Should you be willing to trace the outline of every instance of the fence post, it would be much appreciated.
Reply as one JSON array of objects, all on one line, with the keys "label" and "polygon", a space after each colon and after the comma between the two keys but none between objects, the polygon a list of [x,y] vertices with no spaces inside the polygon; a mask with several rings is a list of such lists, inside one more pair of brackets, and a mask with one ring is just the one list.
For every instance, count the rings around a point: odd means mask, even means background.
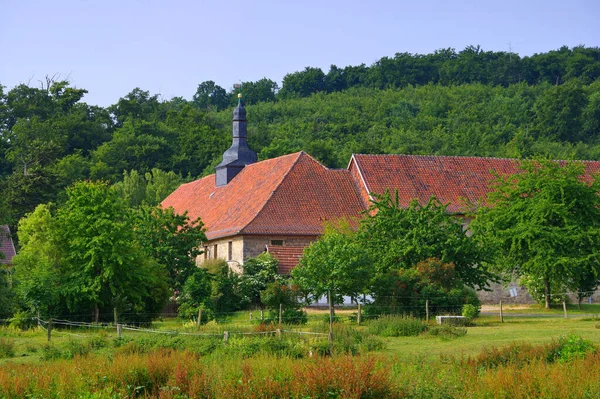
[{"label": "fence post", "polygon": [[500,320],[502,324],[503,322],[503,310],[502,301],[501,299],[499,303],[500,309]]},{"label": "fence post", "polygon": [[197,328],[199,329],[201,325],[202,315],[202,308],[200,307],[198,311],[198,313]]},{"label": "fence post", "polygon": [[279,339],[283,338],[282,337],[282,331],[279,327],[277,330],[276,328],[276,334]]},{"label": "fence post", "polygon": [[224,331],[223,338],[224,343],[227,343],[228,341],[229,335],[228,331]]},{"label": "fence post", "polygon": [[357,322],[357,326],[358,324],[360,327],[361,321],[361,305],[359,302],[358,307]]},{"label": "fence post", "polygon": [[122,326],[121,324],[117,324],[117,331],[118,339],[121,339],[122,337]]},{"label": "fence post", "polygon": [[333,305],[332,301],[331,290],[328,290],[329,315],[329,333],[328,337],[329,343],[330,355],[333,355],[333,346],[334,342],[333,335],[333,314],[334,316],[333,309]]},{"label": "fence post", "polygon": [[429,301],[427,298],[425,306],[426,307],[425,311],[426,309],[426,321],[428,324],[429,320]]},{"label": "fence post", "polygon": [[264,312],[261,308],[260,314],[261,316],[260,315],[261,319],[261,322],[264,321]]},{"label": "fence post", "polygon": [[566,304],[566,300],[563,300],[562,305],[563,303],[564,318],[567,318],[567,311]]},{"label": "fence post", "polygon": [[253,319],[253,315],[251,311],[249,314],[249,318],[251,322]]},{"label": "fence post", "polygon": [[282,309],[282,305],[280,302],[279,309],[279,326],[283,325],[282,324],[282,313],[283,313]]},{"label": "fence post", "polygon": [[48,322],[47,335],[47,339],[49,343],[51,340],[52,321],[51,317]]}]

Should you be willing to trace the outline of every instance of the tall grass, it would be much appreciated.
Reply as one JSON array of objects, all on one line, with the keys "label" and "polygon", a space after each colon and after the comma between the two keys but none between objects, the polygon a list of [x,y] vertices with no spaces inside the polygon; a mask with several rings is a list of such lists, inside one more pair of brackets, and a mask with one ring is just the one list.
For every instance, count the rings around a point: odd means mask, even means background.
[{"label": "tall grass", "polygon": [[425,331],[428,327],[420,320],[409,316],[389,315],[382,315],[377,319],[370,321],[368,327],[368,333],[385,337],[416,336]]},{"label": "tall grass", "polygon": [[[547,398],[594,398],[600,391],[600,353],[596,350],[576,350],[578,356],[570,356],[564,361],[554,355],[573,345],[569,338],[539,346],[517,345],[484,351],[479,355],[466,359],[441,358],[434,361],[418,357],[408,361],[380,355],[344,355],[295,359],[291,357],[261,353],[249,358],[213,356],[206,357],[186,350],[161,349],[145,353],[121,353],[109,357],[96,355],[74,356],[72,360],[61,359],[32,365],[11,363],[0,366],[0,397],[7,399],[29,397],[43,398],[58,397],[110,398],[116,397],[191,398],[397,398],[409,397],[430,398],[517,398],[524,397]],[[581,342],[576,342],[575,347],[582,348]]]}]

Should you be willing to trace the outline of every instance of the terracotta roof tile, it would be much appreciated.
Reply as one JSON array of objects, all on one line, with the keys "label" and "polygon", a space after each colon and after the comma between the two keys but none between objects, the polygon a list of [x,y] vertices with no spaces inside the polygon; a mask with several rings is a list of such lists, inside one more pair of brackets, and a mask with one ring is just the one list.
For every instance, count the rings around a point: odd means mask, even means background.
[{"label": "terracotta roof tile", "polygon": [[238,234],[266,234],[317,235],[322,232],[323,222],[327,220],[336,220],[343,216],[358,216],[364,208],[355,183],[349,171],[328,169],[304,152],[292,154],[248,165],[227,185],[215,188],[215,176],[211,175],[196,181],[182,185],[163,201],[163,207],[172,206],[177,212],[182,213],[187,210],[192,220],[200,216],[205,225],[208,240]]},{"label": "terracotta roof tile", "polygon": [[[401,206],[407,206],[412,199],[417,199],[423,204],[433,195],[443,203],[449,203],[448,212],[462,212],[466,201],[476,203],[485,198],[489,190],[489,185],[493,178],[492,171],[502,175],[517,173],[518,160],[513,159],[470,157],[435,156],[397,155],[376,155],[354,154],[349,168],[358,167],[368,193],[383,194],[386,189],[398,189]],[[587,173],[600,173],[600,162],[594,161],[584,161]]]},{"label": "terracotta roof tile", "polygon": [[281,246],[267,245],[267,252],[271,253],[274,257],[278,259],[279,263],[279,267],[278,274],[288,275],[295,266],[297,266],[303,253],[305,247],[301,246]]},{"label": "terracotta roof tile", "polygon": [[5,264],[10,264],[14,255],[16,254],[15,248],[12,240],[9,228],[7,225],[0,225],[0,251],[4,256],[0,261],[0,263]]}]

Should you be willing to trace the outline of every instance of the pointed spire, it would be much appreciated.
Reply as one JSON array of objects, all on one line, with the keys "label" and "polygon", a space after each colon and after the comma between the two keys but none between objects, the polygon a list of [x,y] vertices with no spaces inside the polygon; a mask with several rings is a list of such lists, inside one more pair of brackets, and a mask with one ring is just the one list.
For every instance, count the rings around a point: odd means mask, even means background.
[{"label": "pointed spire", "polygon": [[233,141],[231,146],[223,155],[223,160],[216,168],[216,186],[219,187],[227,184],[247,165],[257,161],[257,154],[248,147],[246,126],[247,122],[246,117],[246,111],[243,105],[241,93],[238,96],[238,105],[233,112]]}]

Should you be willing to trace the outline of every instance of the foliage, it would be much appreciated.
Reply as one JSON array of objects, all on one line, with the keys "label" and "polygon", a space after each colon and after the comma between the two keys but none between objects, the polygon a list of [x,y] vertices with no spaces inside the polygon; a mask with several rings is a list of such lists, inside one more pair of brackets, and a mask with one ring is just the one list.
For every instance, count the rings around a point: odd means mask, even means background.
[{"label": "foliage", "polygon": [[472,304],[464,304],[462,308],[462,313],[461,311],[462,316],[466,318],[470,321],[478,317],[480,312],[480,308]]},{"label": "foliage", "polygon": [[317,298],[331,291],[332,296],[350,295],[355,297],[365,292],[367,283],[370,276],[370,262],[361,244],[354,238],[355,234],[347,222],[342,221],[339,226],[327,225],[324,233],[321,237],[306,248],[298,266],[292,270],[293,282]]},{"label": "foliage", "polygon": [[388,313],[409,313],[415,316],[421,317],[425,316],[427,305],[431,315],[442,314],[460,314],[462,307],[466,304],[470,304],[479,309],[480,302],[475,292],[464,285],[457,277],[453,263],[445,264],[434,258],[430,258],[409,269],[402,269],[388,273],[376,275],[374,285],[373,303],[365,306],[365,314],[376,315]]},{"label": "foliage", "polygon": [[157,313],[166,302],[167,292],[164,267],[147,257],[135,238],[131,211],[118,196],[117,192],[104,183],[82,182],[74,185],[67,190],[68,200],[57,212],[58,234],[65,244],[63,293],[71,310],[92,305],[98,319],[100,306],[106,309],[132,310],[140,312]]},{"label": "foliage", "polygon": [[590,276],[597,284],[600,274],[600,265],[597,255],[600,249],[600,199],[597,194],[600,189],[600,180],[594,175],[591,181],[583,181],[584,164],[574,162],[560,163],[540,159],[521,162],[520,173],[510,176],[497,176],[493,191],[487,196],[491,207],[480,209],[472,226],[474,232],[496,255],[495,266],[500,270],[526,277],[534,284],[543,283],[546,307],[549,308],[552,284],[562,293],[569,289],[577,291],[582,280],[581,276]]},{"label": "foliage", "polygon": [[302,310],[302,305],[299,300],[301,293],[298,287],[293,285],[288,285],[286,281],[277,280],[267,284],[266,289],[261,292],[261,301],[269,311],[269,319],[275,322],[279,320],[280,305],[282,309],[282,321],[286,324],[305,324],[307,320],[306,312]]},{"label": "foliage", "polygon": [[171,208],[165,209],[158,207],[143,206],[138,209],[134,216],[136,238],[142,248],[145,248],[151,257],[167,271],[169,278],[169,286],[173,291],[181,289],[186,280],[196,269],[196,257],[202,253],[199,249],[206,240],[202,222],[198,219],[191,221],[186,213],[179,215]]},{"label": "foliage", "polygon": [[61,261],[63,257],[63,251],[62,244],[58,236],[58,229],[56,217],[51,212],[52,207],[48,205],[38,205],[34,211],[20,220],[18,234],[21,247],[18,253],[13,258],[15,292],[22,308],[33,314],[38,314],[44,318],[56,314],[62,310],[59,287],[61,286],[62,274]]},{"label": "foliage", "polygon": [[264,291],[269,283],[272,283],[282,278],[278,274],[279,261],[269,253],[265,252],[255,257],[245,261],[243,267],[243,272],[239,280],[241,294],[244,302],[249,304],[252,307],[261,306],[261,292]]},{"label": "foliage", "polygon": [[593,343],[578,336],[572,335],[560,337],[558,341],[558,347],[555,353],[558,361],[560,362],[567,363],[579,358],[585,358],[586,355],[597,350]]},{"label": "foliage", "polygon": [[0,338],[0,359],[13,357],[15,353],[14,348],[15,344],[14,340],[4,338]]},{"label": "foliage", "polygon": [[417,336],[427,330],[427,326],[420,320],[412,317],[393,315],[383,315],[378,318],[369,322],[368,327],[368,332],[372,334],[387,337],[398,337]]},{"label": "foliage", "polygon": [[390,275],[407,273],[418,264],[429,259],[438,259],[439,263],[428,261],[421,264],[421,273],[425,279],[442,284],[446,290],[457,284],[473,287],[484,288],[493,275],[480,265],[484,257],[484,249],[476,242],[467,237],[459,219],[447,212],[447,206],[432,197],[424,206],[413,200],[406,208],[400,203],[397,190],[394,196],[388,190],[384,195],[376,196],[369,213],[362,221],[358,236],[365,246],[376,269],[376,278],[373,286],[376,294],[390,295],[379,292],[378,285]]},{"label": "foliage", "polygon": [[239,275],[232,271],[225,260],[219,259],[212,259],[204,262],[202,265],[208,272],[211,278],[210,304],[212,304],[211,308],[218,314],[233,312],[240,309],[242,304],[239,292]]},{"label": "foliage", "polygon": [[211,276],[206,269],[200,268],[195,268],[193,272],[188,276],[182,288],[177,297],[177,303],[180,305],[178,309],[178,316],[186,319],[190,319],[198,316],[198,310],[202,309],[202,322],[210,320],[214,318],[214,304],[211,299],[212,289],[212,281]]}]

